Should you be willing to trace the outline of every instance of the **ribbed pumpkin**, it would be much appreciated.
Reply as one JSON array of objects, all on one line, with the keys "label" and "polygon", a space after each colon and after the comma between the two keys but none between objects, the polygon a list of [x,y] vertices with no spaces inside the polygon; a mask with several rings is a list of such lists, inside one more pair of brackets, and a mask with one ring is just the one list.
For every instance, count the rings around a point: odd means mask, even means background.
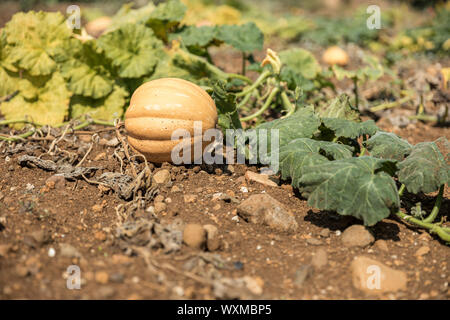
[{"label": "ribbed pumpkin", "polygon": [[[171,155],[172,149],[183,140],[171,140],[172,132],[177,129],[186,129],[190,134],[191,155],[193,158],[193,141],[202,141],[202,136],[194,137],[194,121],[202,121],[202,134],[206,129],[214,128],[217,122],[217,110],[214,102],[207,92],[194,83],[179,78],[162,78],[145,83],[136,89],[131,98],[130,105],[125,114],[125,125],[130,146],[145,156],[149,161],[157,163],[172,162]],[[211,142],[203,142],[202,149]],[[192,162],[196,159],[191,158]]]},{"label": "ribbed pumpkin", "polygon": [[336,64],[342,66],[343,66],[347,65],[349,61],[349,57],[347,53],[344,50],[337,46],[332,46],[325,50],[325,51],[322,56],[322,60],[329,65],[333,65]]}]

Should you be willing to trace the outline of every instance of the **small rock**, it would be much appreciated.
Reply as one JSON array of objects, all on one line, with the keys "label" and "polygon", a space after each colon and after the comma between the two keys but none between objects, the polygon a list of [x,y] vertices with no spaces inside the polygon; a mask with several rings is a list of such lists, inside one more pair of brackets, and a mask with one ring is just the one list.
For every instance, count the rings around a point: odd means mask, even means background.
[{"label": "small rock", "polygon": [[381,251],[387,252],[388,250],[389,252],[389,249],[386,241],[381,239],[379,240],[378,240],[374,243],[374,247]]},{"label": "small rock", "polygon": [[362,225],[352,225],[345,230],[342,234],[342,240],[343,244],[347,247],[359,247],[363,248],[373,243],[375,240],[371,233]]},{"label": "small rock", "polygon": [[192,203],[196,201],[197,199],[197,195],[191,194],[187,194],[185,195],[184,196],[184,202],[187,203]]},{"label": "small rock", "polygon": [[115,254],[111,256],[111,260],[113,264],[115,264],[126,265],[126,266],[131,264],[133,259],[128,256],[121,254]]},{"label": "small rock", "polygon": [[166,203],[162,202],[156,202],[154,205],[155,213],[157,214],[163,212],[167,209],[167,207]]},{"label": "small rock", "polygon": [[247,276],[243,277],[243,279],[245,282],[247,288],[252,294],[257,295],[261,295],[263,292],[264,281],[259,277],[254,277]]},{"label": "small rock", "polygon": [[95,273],[95,281],[100,284],[107,284],[109,280],[109,276],[107,272],[101,271]]},{"label": "small rock", "polygon": [[175,185],[175,186],[172,187],[170,192],[173,193],[178,193],[182,191],[181,188]]},{"label": "small rock", "polygon": [[415,256],[417,257],[421,257],[429,253],[430,252],[430,248],[427,246],[423,246],[421,247],[415,252]]},{"label": "small rock", "polygon": [[378,261],[368,258],[369,257],[358,256],[351,262],[351,268],[353,283],[354,287],[368,293],[377,294],[387,292],[394,292],[402,290],[405,291],[407,287],[407,276],[405,272],[390,268]]},{"label": "small rock", "polygon": [[330,235],[330,230],[327,228],[324,229],[323,228],[319,234],[320,236],[324,238],[328,238]]},{"label": "small rock", "polygon": [[48,256],[51,258],[53,258],[56,254],[56,252],[54,248],[49,248],[48,252]]},{"label": "small rock", "polygon": [[233,263],[233,267],[234,265],[235,270],[242,270],[244,266],[244,265],[241,261],[237,261]]},{"label": "small rock", "polygon": [[123,283],[124,279],[124,274],[119,272],[117,273],[113,273],[110,277],[110,281],[116,283]]},{"label": "small rock", "polygon": [[310,245],[314,245],[317,246],[322,244],[322,243],[319,239],[313,238],[308,238],[307,240],[306,238],[306,243]]},{"label": "small rock", "polygon": [[94,236],[96,240],[103,241],[107,240],[106,239],[106,234],[102,231],[98,231],[96,232],[95,232]]},{"label": "small rock", "polygon": [[61,256],[69,258],[80,258],[81,256],[80,252],[74,247],[73,246],[69,244],[61,243],[60,246],[60,252]]},{"label": "small rock", "polygon": [[64,188],[66,185],[66,179],[61,175],[55,174],[57,175],[53,175],[46,180],[45,185],[50,189],[55,189],[59,190]]},{"label": "small rock", "polygon": [[204,227],[206,234],[207,241],[206,246],[209,252],[210,251],[214,251],[220,248],[220,241],[218,228],[216,226],[209,224],[205,224]]},{"label": "small rock", "polygon": [[171,179],[170,172],[170,171],[166,169],[163,169],[158,171],[154,174],[152,179],[154,184],[161,185],[167,184]]},{"label": "small rock", "polygon": [[183,240],[185,244],[192,248],[199,249],[204,249],[206,244],[206,231],[201,224],[187,224],[184,229],[183,234]]},{"label": "small rock", "polygon": [[252,223],[266,225],[275,230],[286,232],[293,232],[298,229],[298,225],[292,213],[283,208],[282,204],[267,194],[258,194],[251,196],[240,204],[237,208],[238,215],[243,218],[243,219]]},{"label": "small rock", "polygon": [[304,283],[308,278],[312,276],[313,272],[314,271],[312,266],[310,265],[301,265],[297,270],[295,274],[294,283],[298,288],[302,287]]},{"label": "small rock", "polygon": [[1,244],[0,247],[0,257],[6,257],[7,253],[10,251],[11,247],[11,245],[7,244]]},{"label": "small rock", "polygon": [[193,172],[195,173],[199,173],[201,171],[201,167],[200,166],[196,166],[193,168]]},{"label": "small rock", "polygon": [[418,240],[425,241],[430,241],[432,238],[429,233],[425,232],[423,232],[418,238]]},{"label": "small rock", "polygon": [[163,202],[164,200],[164,196],[162,195],[157,195],[154,199],[154,203],[159,202]]},{"label": "small rock", "polygon": [[314,267],[319,269],[327,265],[328,261],[327,252],[324,250],[326,249],[319,248],[315,253],[312,259],[311,263]]},{"label": "small rock", "polygon": [[20,266],[16,266],[15,271],[16,269],[16,274],[20,277],[25,277],[29,275],[30,274],[28,268],[24,266],[18,265]]},{"label": "small rock", "polygon": [[270,180],[268,175],[255,173],[251,171],[247,171],[245,174],[245,178],[249,181],[251,181],[259,183],[267,186],[276,187],[278,186],[274,181]]},{"label": "small rock", "polygon": [[98,213],[102,212],[103,208],[103,205],[101,204],[96,204],[92,206],[92,210],[94,213]]}]

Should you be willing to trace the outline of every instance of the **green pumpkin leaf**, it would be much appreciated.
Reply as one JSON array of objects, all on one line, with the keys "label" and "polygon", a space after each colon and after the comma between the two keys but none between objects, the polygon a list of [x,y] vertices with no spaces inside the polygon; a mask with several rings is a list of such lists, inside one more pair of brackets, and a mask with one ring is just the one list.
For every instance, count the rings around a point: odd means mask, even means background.
[{"label": "green pumpkin leaf", "polygon": [[325,127],[333,131],[336,137],[340,138],[341,137],[355,139],[363,135],[368,135],[372,136],[379,130],[374,121],[372,120],[361,122],[350,121],[345,119],[335,118],[322,118],[322,122]]},{"label": "green pumpkin leaf", "polygon": [[218,124],[224,132],[227,129],[242,129],[242,125],[240,121],[236,106],[236,99],[235,95],[226,91],[224,87],[224,84],[219,82],[214,85],[213,89],[212,98],[215,102],[217,108],[218,114]]},{"label": "green pumpkin leaf", "polygon": [[[302,108],[287,118],[283,118],[264,123],[260,125],[256,128],[257,132],[263,130],[267,130],[267,138],[269,142],[271,139],[272,129],[278,130],[279,138],[279,147],[281,148],[293,140],[300,138],[312,138],[315,133],[317,133],[321,122],[319,118],[314,113],[314,111],[306,108]],[[271,151],[270,144],[269,146],[267,152]]]},{"label": "green pumpkin leaf", "polygon": [[190,26],[186,26],[182,31],[175,33],[169,34],[169,40],[176,40],[181,39],[182,43],[187,47],[194,46],[206,47],[215,41],[217,41],[218,28],[215,26],[204,26],[200,27]]},{"label": "green pumpkin leaf", "polygon": [[93,98],[96,99],[101,98],[107,95],[112,91],[114,82],[111,73],[110,69],[105,57],[97,46],[94,40],[83,42],[77,39],[70,39],[65,45],[66,49],[64,53],[58,55],[56,59],[61,65],[61,73],[67,81],[69,89],[75,94]]},{"label": "green pumpkin leaf", "polygon": [[353,148],[348,146],[331,142],[322,141],[318,141],[306,138],[300,138],[294,140],[280,148],[279,159],[279,163],[278,167],[281,173],[282,179],[291,178],[293,187],[298,187],[298,183],[301,176],[305,173],[304,168],[331,160],[340,159],[346,159],[352,157]]},{"label": "green pumpkin leaf", "polygon": [[119,76],[123,78],[137,78],[152,73],[158,61],[156,51],[163,47],[163,43],[155,37],[152,30],[140,24],[127,24],[118,29],[103,35],[98,39],[98,46],[104,50],[106,56],[112,61],[112,65],[118,69]]},{"label": "green pumpkin leaf", "polygon": [[159,4],[156,9],[151,12],[148,20],[146,25],[152,28],[157,37],[165,41],[169,40],[168,39],[168,33],[181,22],[187,10],[187,8],[181,1],[177,0],[171,0]]},{"label": "green pumpkin leaf", "polygon": [[257,26],[252,22],[241,25],[224,25],[217,27],[218,29],[217,39],[226,43],[230,45],[240,51],[245,52],[251,52],[257,50],[262,50],[263,46],[264,36]]},{"label": "green pumpkin leaf", "polygon": [[116,14],[112,17],[112,21],[111,26],[106,32],[110,32],[117,29],[122,27],[123,25],[130,24],[145,24],[149,18],[150,14],[155,10],[156,6],[150,1],[148,4],[138,9],[132,9],[132,3],[128,3],[123,5]]},{"label": "green pumpkin leaf", "polygon": [[[0,110],[6,119],[22,119],[27,118],[36,123],[43,125],[55,125],[63,122],[68,113],[70,96],[71,94],[67,89],[63,78],[59,73],[55,72],[51,76],[47,76],[45,80],[41,79],[36,80],[39,85],[33,88],[30,80],[25,96],[20,92],[8,102],[4,102],[0,104]],[[14,127],[22,127],[18,125]]]},{"label": "green pumpkin leaf", "polygon": [[279,56],[281,61],[283,65],[283,69],[286,68],[291,70],[307,79],[314,79],[320,71],[321,69],[319,64],[313,55],[308,51],[303,49],[297,48],[293,48],[295,49],[290,49],[279,52]]},{"label": "green pumpkin leaf", "polygon": [[66,24],[66,21],[63,15],[59,13],[35,12],[31,11],[26,13],[20,12],[14,15],[10,22],[6,23],[5,30],[7,42],[11,46],[10,61],[19,67],[26,70],[33,76],[44,75],[48,75],[57,70],[57,65],[53,57],[62,49],[64,42],[71,36],[72,32]]},{"label": "green pumpkin leaf", "polygon": [[94,119],[103,120],[111,120],[122,117],[126,102],[126,98],[128,95],[128,91],[119,86],[115,85],[113,91],[108,96],[98,99],[94,99],[89,97],[85,97],[77,95],[72,97],[70,104],[70,118],[76,118],[88,115]]},{"label": "green pumpkin leaf", "polygon": [[371,226],[390,215],[391,211],[399,209],[400,201],[394,179],[386,172],[393,163],[388,160],[383,160],[370,157],[361,157],[325,162],[304,168],[304,173],[298,181],[300,192],[308,197],[308,204],[322,210],[332,210],[342,215],[350,215],[362,220],[365,225]]},{"label": "green pumpkin leaf", "polygon": [[428,193],[433,192],[439,189],[441,185],[448,183],[450,176],[450,168],[448,164],[450,160],[450,144],[444,136],[433,142],[427,142],[419,143],[413,147],[409,155],[403,161],[398,164],[399,171],[398,176],[399,181],[404,184],[409,192],[416,193],[421,192]]},{"label": "green pumpkin leaf", "polygon": [[413,146],[393,133],[378,131],[376,134],[362,144],[367,148],[371,155],[377,158],[388,159],[402,161],[412,150]]},{"label": "green pumpkin leaf", "polygon": [[349,97],[347,94],[342,94],[329,102],[323,105],[320,108],[316,109],[320,116],[326,118],[336,118],[357,121],[360,119],[359,115],[359,111],[350,104]]}]

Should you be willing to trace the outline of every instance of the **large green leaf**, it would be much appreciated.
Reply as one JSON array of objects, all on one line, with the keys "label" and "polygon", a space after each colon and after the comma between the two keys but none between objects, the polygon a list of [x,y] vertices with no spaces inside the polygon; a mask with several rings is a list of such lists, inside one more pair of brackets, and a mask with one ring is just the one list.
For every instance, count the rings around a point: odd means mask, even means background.
[{"label": "large green leaf", "polygon": [[360,157],[326,162],[304,168],[304,173],[299,180],[300,191],[308,197],[308,204],[319,209],[335,211],[342,215],[350,215],[363,220],[365,225],[370,226],[389,216],[392,211],[399,209],[399,198],[395,182],[391,176],[386,173],[388,167],[393,165],[392,161],[378,159],[371,157]]},{"label": "large green leaf", "polygon": [[300,48],[294,48],[279,52],[279,56],[281,61],[283,65],[283,69],[286,68],[290,69],[294,72],[301,75],[307,79],[314,79],[320,71],[321,69],[319,64],[312,54],[308,51]]},{"label": "large green leaf", "polygon": [[150,1],[148,4],[138,9],[132,9],[132,3],[127,3],[123,5],[119,10],[112,18],[112,22],[110,28],[106,31],[109,32],[115,30],[122,27],[123,25],[130,24],[145,24],[148,20],[151,13],[156,9],[155,5]]},{"label": "large green leaf", "polygon": [[173,33],[169,35],[169,40],[176,40],[181,39],[184,45],[188,46],[188,47],[192,46],[196,46],[205,47],[209,46],[212,42],[217,41],[218,27],[214,26],[204,26],[200,27],[192,26],[186,26],[183,30],[177,33]]},{"label": "large green leaf", "polygon": [[372,156],[379,158],[385,159],[389,159],[401,161],[410,153],[413,147],[407,141],[400,138],[393,133],[378,131],[375,135],[363,143]]},{"label": "large green leaf", "polygon": [[[278,130],[279,138],[279,146],[280,148],[292,141],[299,138],[312,138],[315,133],[317,133],[320,125],[320,120],[314,113],[312,109],[303,108],[286,118],[279,119],[264,123],[260,125],[256,128],[257,132],[263,130],[267,130],[267,137],[268,141],[271,141],[272,130]],[[270,144],[267,152],[271,151]]]},{"label": "large green leaf", "polygon": [[252,22],[241,25],[221,25],[218,29],[217,39],[224,42],[241,51],[246,52],[251,52],[256,50],[260,50],[263,48],[264,36],[257,26]]},{"label": "large green leaf", "polygon": [[349,121],[349,120],[337,118],[322,118],[322,122],[325,127],[333,131],[336,137],[342,137],[354,139],[359,137],[363,135],[368,135],[372,136],[379,130],[374,121],[370,120],[362,122]]},{"label": "large green leaf", "polygon": [[[46,77],[45,81],[41,79],[36,80],[40,84],[32,89],[30,82],[25,95],[21,92],[9,101],[0,104],[0,110],[6,119],[22,119],[27,118],[34,122],[44,125],[54,125],[62,123],[68,112],[69,107],[70,93],[67,89],[63,78],[59,73],[55,72],[50,76]],[[29,100],[27,97],[33,97]]]},{"label": "large green leaf", "polygon": [[11,49],[11,47],[7,45],[6,38],[6,34],[3,28],[0,32],[0,93],[0,98],[13,93],[14,91],[18,89],[16,79],[11,75],[15,72],[18,70],[14,66],[10,64],[9,60],[9,56]]},{"label": "large green leaf", "polygon": [[227,129],[242,129],[242,125],[240,121],[236,106],[236,99],[235,95],[231,93],[227,93],[222,83],[217,83],[213,89],[212,97],[215,102],[217,108],[218,114],[218,124],[224,132]]},{"label": "large green leaf", "polygon": [[101,52],[94,40],[83,42],[77,39],[71,39],[65,43],[65,52],[57,56],[57,61],[61,63],[61,73],[67,81],[69,89],[75,94],[97,99],[106,96],[112,91],[114,82],[111,73],[110,69],[105,57]]},{"label": "large green leaf", "polygon": [[321,117],[328,118],[337,118],[349,120],[355,120],[353,121],[359,120],[359,111],[350,104],[349,97],[347,94],[341,94],[330,102],[325,104],[316,110],[320,115]]},{"label": "large green leaf", "polygon": [[66,24],[64,16],[59,13],[35,12],[32,11],[27,13],[20,12],[14,15],[10,22],[6,24],[5,29],[6,37],[8,44],[12,46],[11,51],[9,55],[12,63],[23,69],[28,70],[30,74],[34,76],[41,75],[49,75],[57,69],[57,65],[54,59],[55,54],[62,49],[64,41],[70,37],[72,32]]},{"label": "large green leaf", "polygon": [[128,92],[124,89],[116,85],[113,90],[108,96],[98,99],[80,96],[73,96],[70,105],[70,118],[76,118],[87,115],[95,119],[104,120],[111,120],[119,118],[123,115],[126,99]]},{"label": "large green leaf", "polygon": [[291,178],[293,187],[298,187],[299,178],[304,174],[304,168],[310,166],[336,159],[346,159],[352,157],[353,148],[348,146],[331,142],[313,140],[308,138],[300,138],[294,140],[280,148],[279,155],[279,163],[278,167],[281,173],[282,179]]},{"label": "large green leaf", "polygon": [[180,23],[184,16],[186,12],[187,8],[180,0],[169,0],[169,1],[161,3],[150,13],[147,25],[152,28],[156,35],[162,40],[167,41],[168,37],[168,33],[176,26]]},{"label": "large green leaf", "polygon": [[399,171],[398,176],[399,181],[404,184],[409,192],[416,193],[421,192],[428,193],[433,192],[439,189],[441,185],[448,183],[450,175],[449,169],[450,149],[450,145],[448,141],[444,136],[433,142],[427,142],[419,143],[413,147],[408,157],[398,164]]},{"label": "large green leaf", "polygon": [[112,60],[112,65],[118,69],[119,76],[125,78],[137,78],[152,73],[158,61],[156,51],[163,47],[163,43],[155,37],[152,30],[140,24],[126,24],[120,28],[101,36],[98,40],[99,47],[103,49],[107,57]]}]

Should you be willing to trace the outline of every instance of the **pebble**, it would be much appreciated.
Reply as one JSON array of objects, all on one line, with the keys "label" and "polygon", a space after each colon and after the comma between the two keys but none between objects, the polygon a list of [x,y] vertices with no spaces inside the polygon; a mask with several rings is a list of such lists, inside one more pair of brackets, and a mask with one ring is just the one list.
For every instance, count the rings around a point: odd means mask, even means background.
[{"label": "pebble", "polygon": [[55,256],[56,252],[54,248],[49,248],[48,252],[48,256],[51,258]]},{"label": "pebble", "polygon": [[311,264],[316,268],[320,269],[321,268],[328,264],[328,259],[326,250],[322,248],[321,248],[317,250],[312,258]]},{"label": "pebble", "polygon": [[66,185],[66,179],[61,175],[56,175],[53,175],[46,180],[45,185],[50,189],[63,189]]},{"label": "pebble", "polygon": [[314,245],[317,246],[322,244],[322,243],[319,239],[313,238],[308,238],[307,240],[306,238],[306,243],[310,245]]},{"label": "pebble", "polygon": [[185,244],[192,248],[197,249],[204,249],[206,244],[206,231],[201,224],[187,224],[184,229],[183,234],[183,240]]},{"label": "pebble", "polygon": [[154,203],[161,202],[165,201],[164,200],[164,196],[162,195],[157,195],[154,199]]},{"label": "pebble", "polygon": [[282,204],[267,194],[259,194],[251,196],[240,204],[237,208],[238,215],[248,222],[258,224],[266,225],[275,230],[286,232],[293,232],[298,229],[298,225],[293,214],[285,209]]},{"label": "pebble", "polygon": [[314,271],[313,267],[310,265],[301,265],[297,270],[295,274],[294,283],[294,285],[300,288],[301,287],[302,287],[306,280],[311,277]]},{"label": "pebble", "polygon": [[245,276],[243,279],[245,283],[247,288],[252,294],[257,295],[261,295],[263,292],[264,281],[259,277],[255,277]]},{"label": "pebble", "polygon": [[95,155],[94,161],[106,160],[107,158],[106,153],[104,152],[99,153],[96,157]]},{"label": "pebble", "polygon": [[152,178],[153,183],[159,185],[163,185],[168,183],[171,179],[170,171],[166,169],[162,169],[154,173],[154,174]]},{"label": "pebble", "polygon": [[243,193],[248,193],[248,188],[244,186],[241,186],[240,191]]},{"label": "pebble", "polygon": [[102,286],[96,292],[100,299],[108,299],[112,298],[115,294],[115,289],[111,286]]},{"label": "pebble", "polygon": [[0,257],[6,257],[7,253],[10,251],[11,247],[11,245],[7,244],[3,244],[1,245],[0,246]]},{"label": "pebble", "polygon": [[[407,289],[407,276],[405,272],[393,269],[385,265],[378,261],[362,256],[358,256],[351,262],[351,270],[353,283],[354,287],[368,293],[376,294],[388,292],[396,292],[401,290],[404,291]],[[379,277],[377,280],[377,274]]]},{"label": "pebble", "polygon": [[381,240],[377,240],[374,244],[374,247],[381,251],[386,252],[390,251],[389,250],[387,243],[385,240],[379,239]]},{"label": "pebble", "polygon": [[359,247],[363,248],[368,246],[374,242],[375,240],[371,233],[362,225],[352,225],[345,230],[342,235],[342,243],[347,247]]},{"label": "pebble", "polygon": [[106,239],[106,234],[102,231],[98,231],[96,232],[95,232],[94,236],[96,240],[103,241],[107,240]]},{"label": "pebble", "polygon": [[100,284],[107,284],[109,280],[109,276],[107,272],[103,271],[99,271],[95,273],[95,281]]},{"label": "pebble", "polygon": [[171,189],[171,193],[177,193],[182,191],[181,188],[175,185],[175,187],[174,185]]},{"label": "pebble", "polygon": [[430,248],[427,246],[423,246],[421,247],[415,252],[415,256],[417,257],[421,257],[429,253],[430,252]]},{"label": "pebble", "polygon": [[154,205],[154,212],[157,214],[162,212],[166,210],[167,208],[167,207],[166,203],[162,202],[156,202]]},{"label": "pebble", "polygon": [[249,181],[251,181],[259,183],[267,186],[276,187],[278,186],[274,181],[270,180],[269,176],[265,174],[261,174],[255,173],[251,171],[246,171],[245,176],[245,178]]},{"label": "pebble", "polygon": [[324,229],[322,229],[319,235],[324,238],[328,238],[330,235],[330,229],[326,228]]},{"label": "pebble", "polygon": [[196,201],[197,199],[197,195],[191,194],[187,194],[185,195],[184,196],[184,202],[187,203],[192,203]]},{"label": "pebble", "polygon": [[81,256],[80,252],[74,247],[73,246],[69,244],[61,243],[60,246],[60,252],[61,256],[69,258],[80,258]]},{"label": "pebble", "polygon": [[220,248],[220,241],[218,228],[216,226],[209,224],[207,224],[203,226],[206,232],[206,236],[207,240],[206,245],[208,251],[214,251]]},{"label": "pebble", "polygon": [[123,273],[118,272],[116,273],[111,274],[110,279],[111,282],[118,283],[123,283],[124,279],[124,277]]}]

